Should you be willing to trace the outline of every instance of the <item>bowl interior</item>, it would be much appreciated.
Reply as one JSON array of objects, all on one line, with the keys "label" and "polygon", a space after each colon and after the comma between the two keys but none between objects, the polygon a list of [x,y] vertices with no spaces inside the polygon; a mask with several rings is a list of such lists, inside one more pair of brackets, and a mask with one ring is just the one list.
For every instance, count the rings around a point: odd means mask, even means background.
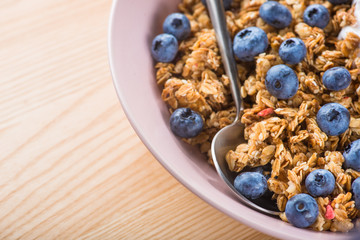
[{"label": "bowl interior", "polygon": [[115,87],[120,100],[128,118],[137,133],[144,143],[161,164],[179,181],[194,193],[214,207],[237,220],[264,233],[283,239],[350,239],[352,234],[347,234],[323,232],[318,232],[296,228],[285,222],[257,212],[239,203],[211,166],[207,162],[205,157],[197,149],[187,145],[173,135],[169,129],[168,120],[170,116],[167,107],[160,97],[161,92],[156,84],[154,67],[154,63],[150,54],[151,41],[156,35],[162,32],[162,22],[168,14],[177,11],[177,5],[180,1],[158,0],[144,0],[122,1],[113,1],[109,33],[109,59]]}]

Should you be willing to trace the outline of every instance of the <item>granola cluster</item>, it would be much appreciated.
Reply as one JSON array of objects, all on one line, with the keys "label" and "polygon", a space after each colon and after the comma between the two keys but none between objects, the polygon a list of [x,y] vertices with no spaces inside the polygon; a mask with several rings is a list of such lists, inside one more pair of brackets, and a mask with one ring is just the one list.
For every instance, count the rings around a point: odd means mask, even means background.
[{"label": "granola cluster", "polygon": [[[294,19],[289,27],[278,30],[265,23],[259,16],[259,8],[266,0],[233,0],[232,9],[226,12],[227,26],[232,39],[237,32],[247,27],[255,26],[264,30],[267,34],[270,46],[266,52],[256,57],[254,62],[247,63],[239,62],[237,64],[245,110],[241,120],[246,126],[244,135],[248,142],[229,152],[225,158],[231,171],[240,172],[247,166],[252,167],[261,166],[271,163],[272,169],[268,184],[280,211],[284,211],[288,199],[297,194],[307,192],[304,185],[305,177],[314,169],[326,169],[333,173],[336,179],[335,191],[329,196],[316,198],[319,208],[318,218],[311,228],[320,231],[325,230],[347,232],[354,227],[354,219],[360,216],[360,211],[356,209],[350,190],[352,181],[360,176],[360,172],[350,169],[345,170],[342,166],[344,161],[342,151],[350,142],[360,138],[360,37],[350,32],[344,40],[338,40],[337,36],[342,27],[356,23],[351,4],[334,6],[326,0],[284,0],[278,1],[289,8]],[[210,144],[213,137],[221,128],[232,123],[235,117],[235,109],[230,90],[228,77],[225,75],[211,22],[205,6],[198,0],[183,0],[179,5],[179,10],[187,16],[191,24],[191,36],[180,43],[178,55],[173,63],[156,63],[156,81],[162,89],[162,98],[168,105],[171,112],[180,107],[188,107],[200,113],[204,120],[204,130],[196,138],[182,139],[190,144],[199,146],[202,153],[206,153],[211,164]],[[284,64],[277,53],[282,41],[296,36],[303,40],[307,49],[307,56],[303,61],[292,67],[299,79],[299,89],[295,96],[288,100],[278,100],[265,89],[265,75],[273,65]],[[322,105],[332,102],[340,103],[348,109],[351,115],[350,128],[339,136],[327,136],[317,125],[316,114]],[[329,91],[323,86],[321,78],[325,70],[337,66],[345,66],[353,77],[351,84],[347,89],[339,91]],[[312,3],[323,4],[330,11],[331,21],[325,29],[309,26],[303,22],[302,17],[305,8]],[[333,210],[333,217],[326,216],[329,208]],[[281,213],[281,218],[286,222],[286,215]]]}]

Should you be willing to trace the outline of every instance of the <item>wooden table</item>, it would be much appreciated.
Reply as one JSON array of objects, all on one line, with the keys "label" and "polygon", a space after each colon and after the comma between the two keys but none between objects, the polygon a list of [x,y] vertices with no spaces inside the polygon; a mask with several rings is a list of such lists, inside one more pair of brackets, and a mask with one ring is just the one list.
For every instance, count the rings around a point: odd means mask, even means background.
[{"label": "wooden table", "polygon": [[273,239],[235,221],[204,202],[174,179],[156,160],[143,145],[130,126],[122,110],[113,86],[107,58],[107,31],[111,0],[0,0],[0,7],[0,141],[1,145],[0,174],[0,239],[7,239],[256,239]]}]

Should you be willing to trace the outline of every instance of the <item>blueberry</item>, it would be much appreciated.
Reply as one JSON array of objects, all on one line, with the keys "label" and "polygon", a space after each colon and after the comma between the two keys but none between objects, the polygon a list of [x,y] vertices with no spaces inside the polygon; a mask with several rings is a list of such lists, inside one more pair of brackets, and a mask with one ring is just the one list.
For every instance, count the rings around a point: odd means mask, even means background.
[{"label": "blueberry", "polygon": [[351,0],[328,0],[331,4],[335,5],[339,5],[344,4],[351,3]]},{"label": "blueberry", "polygon": [[267,188],[267,182],[265,176],[258,172],[245,172],[240,174],[235,178],[234,182],[234,186],[236,190],[247,198],[252,199],[256,199],[262,196],[266,192]]},{"label": "blueberry", "polygon": [[239,60],[248,62],[249,61],[253,61],[255,56],[261,53],[265,52],[268,46],[268,39],[266,33],[261,29],[257,27],[250,27],[245,29],[244,29],[237,33],[234,38],[233,45],[233,49],[234,53]]},{"label": "blueberry", "polygon": [[153,40],[151,50],[153,58],[157,61],[162,62],[169,62],[173,61],[177,53],[178,49],[178,41],[173,35],[165,33],[163,34],[157,35]]},{"label": "blueberry", "polygon": [[355,204],[356,208],[360,210],[360,177],[357,178],[353,181],[352,186],[353,195],[355,200]]},{"label": "blueberry", "polygon": [[302,193],[296,195],[289,199],[286,205],[285,212],[286,217],[289,222],[293,225],[300,228],[305,228],[313,224],[316,220],[318,216],[319,212],[318,206],[316,201],[314,198],[307,194]]},{"label": "blueberry", "polygon": [[349,72],[346,68],[342,67],[334,67],[332,68],[327,70],[323,75],[322,80],[325,87],[330,90],[335,91],[343,90],[349,86],[351,81],[351,76]]},{"label": "blueberry", "polygon": [[281,29],[287,27],[291,24],[292,18],[291,12],[290,12],[288,8],[281,4],[275,1],[267,1],[261,5],[259,12],[260,17],[268,24],[276,28]]},{"label": "blueberry", "polygon": [[330,171],[323,169],[318,169],[313,171],[306,177],[305,184],[306,188],[310,195],[314,197],[324,197],[332,193],[335,187],[335,179],[333,175]]},{"label": "blueberry", "polygon": [[166,33],[174,35],[179,41],[183,40],[189,36],[191,32],[190,22],[187,17],[183,14],[179,13],[173,13],[169,15],[168,15],[163,24],[163,31]]},{"label": "blueberry", "polygon": [[337,136],[343,133],[348,129],[350,121],[350,114],[348,110],[343,106],[341,104],[335,103],[328,103],[321,107],[317,114],[317,123],[321,130],[328,135],[333,136]]},{"label": "blueberry", "polygon": [[[271,163],[268,164],[263,166],[260,166],[248,169],[249,172],[257,172],[263,175],[267,181],[271,176],[270,171],[271,173]],[[267,189],[263,195],[260,197],[265,198],[271,198],[273,194],[273,192],[268,189]],[[269,166],[270,164],[270,168]]]},{"label": "blueberry", "polygon": [[[223,0],[224,9],[226,10],[230,9],[231,5],[231,4],[233,0]],[[206,0],[201,0],[201,1],[207,8],[207,5]]]},{"label": "blueberry", "polygon": [[189,108],[177,108],[172,114],[170,118],[170,127],[173,133],[177,136],[184,138],[192,138],[196,136],[202,131],[203,127],[203,120],[199,113],[198,113],[194,111]]},{"label": "blueberry", "polygon": [[359,139],[352,142],[344,149],[343,156],[345,160],[345,168],[351,168],[357,171],[360,171],[360,139]]},{"label": "blueberry", "polygon": [[305,23],[312,27],[314,27],[325,28],[328,24],[330,19],[330,15],[328,10],[327,9],[327,8],[322,5],[318,4],[312,4],[306,8],[303,15],[303,19]]},{"label": "blueberry", "polygon": [[265,79],[265,84],[268,91],[274,96],[279,99],[288,99],[294,96],[298,90],[299,84],[297,76],[295,72],[289,67],[285,65],[281,64],[280,65],[276,65],[270,68],[267,73]]},{"label": "blueberry", "polygon": [[297,64],[303,60],[306,55],[307,52],[306,47],[304,43],[301,39],[297,38],[292,38],[285,40],[280,46],[279,51],[279,55],[280,57],[285,63],[290,64]]},{"label": "blueberry", "polygon": [[[263,175],[267,181],[271,176],[270,171],[271,173],[271,164],[267,164],[270,165],[270,170],[269,167],[267,165],[263,166],[253,167],[255,168],[251,168],[247,171],[252,172],[257,172]],[[260,197],[265,198],[271,198],[273,194],[273,192],[268,189],[267,189],[263,195]],[[264,172],[265,171],[267,172]]]}]

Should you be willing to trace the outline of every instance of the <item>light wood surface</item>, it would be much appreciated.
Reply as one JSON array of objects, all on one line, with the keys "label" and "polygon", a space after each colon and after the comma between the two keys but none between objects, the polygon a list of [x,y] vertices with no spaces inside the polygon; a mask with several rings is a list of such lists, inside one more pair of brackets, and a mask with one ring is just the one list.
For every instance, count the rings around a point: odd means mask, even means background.
[{"label": "light wood surface", "polygon": [[174,179],[156,160],[143,145],[130,126],[122,110],[113,86],[107,59],[107,28],[111,4],[111,0],[0,0],[0,141],[1,145],[0,170],[0,239],[230,239],[274,239],[235,221],[204,202]]}]

